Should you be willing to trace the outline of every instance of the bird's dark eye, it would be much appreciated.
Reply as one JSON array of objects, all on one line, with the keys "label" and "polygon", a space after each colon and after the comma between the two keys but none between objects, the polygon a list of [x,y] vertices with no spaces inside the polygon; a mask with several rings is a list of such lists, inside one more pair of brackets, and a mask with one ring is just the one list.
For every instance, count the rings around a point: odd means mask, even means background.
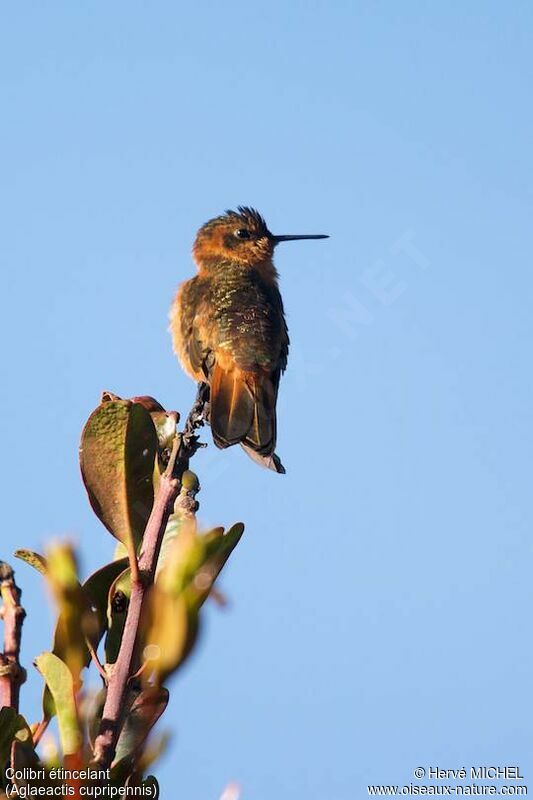
[{"label": "bird's dark eye", "polygon": [[250,239],[251,237],[250,231],[247,229],[237,229],[235,232],[235,236],[238,238],[243,240]]}]

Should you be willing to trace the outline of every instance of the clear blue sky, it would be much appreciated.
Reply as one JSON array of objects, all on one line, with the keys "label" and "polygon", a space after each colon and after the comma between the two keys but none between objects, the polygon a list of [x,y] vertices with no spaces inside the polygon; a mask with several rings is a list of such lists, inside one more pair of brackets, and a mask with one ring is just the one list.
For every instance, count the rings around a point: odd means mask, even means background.
[{"label": "clear blue sky", "polygon": [[[367,782],[409,782],[418,765],[518,764],[532,777],[531,679],[533,674],[531,501],[532,171],[532,7],[527,2],[300,2],[115,3],[12,3],[0,13],[2,300],[2,557],[19,545],[40,549],[50,537],[73,536],[80,544],[85,574],[111,555],[112,543],[88,507],[77,468],[79,430],[104,387],[124,396],[151,393],[168,407],[187,412],[195,390],[172,356],[166,314],[177,284],[194,273],[189,251],[197,226],[226,208],[245,203],[260,209],[275,232],[328,232],[330,241],[285,244],[276,254],[293,346],[280,397],[279,450],[289,472],[284,478],[258,469],[238,450],[200,453],[201,517],[207,523],[246,522],[246,534],[221,584],[232,600],[230,610],[209,609],[201,647],[174,685],[166,725],[177,732],[158,773],[165,798],[215,799],[229,779],[241,781],[244,800],[352,800],[366,796]],[[38,575],[22,564],[17,568],[28,613],[24,661],[49,647],[51,620]],[[33,670],[24,708],[38,703],[40,680]]]}]

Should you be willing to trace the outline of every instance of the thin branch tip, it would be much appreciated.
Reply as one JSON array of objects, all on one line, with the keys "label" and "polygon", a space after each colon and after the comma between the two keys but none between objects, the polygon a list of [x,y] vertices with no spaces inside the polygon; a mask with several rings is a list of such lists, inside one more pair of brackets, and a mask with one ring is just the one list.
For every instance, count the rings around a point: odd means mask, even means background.
[{"label": "thin branch tip", "polygon": [[8,563],[1,561],[0,566],[0,593],[2,601],[2,618],[4,626],[3,651],[0,655],[0,707],[7,706],[18,711],[19,703],[20,686],[26,681],[26,672],[20,663],[20,653],[23,623],[26,613],[20,604],[21,591],[15,582],[14,571]]}]

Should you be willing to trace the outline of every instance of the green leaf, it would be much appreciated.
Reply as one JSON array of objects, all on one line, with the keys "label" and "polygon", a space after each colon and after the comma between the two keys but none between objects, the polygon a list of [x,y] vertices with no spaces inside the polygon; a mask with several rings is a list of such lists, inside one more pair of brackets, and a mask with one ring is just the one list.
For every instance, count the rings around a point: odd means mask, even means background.
[{"label": "green leaf", "polygon": [[117,541],[113,554],[113,560],[116,561],[121,559],[127,557],[128,553],[125,547],[121,542]]},{"label": "green leaf", "polygon": [[173,521],[177,529],[168,542],[163,564],[149,593],[142,621],[143,658],[150,662],[143,673],[143,683],[153,678],[159,685],[186,660],[195,642],[199,627],[199,609],[209,594],[213,584],[242,535],[245,527],[239,522],[224,534],[222,528],[216,528],[203,535],[198,534],[195,524],[189,520],[187,525],[178,519]]},{"label": "green leaf", "polygon": [[[24,775],[24,770],[34,769],[35,770],[43,769],[43,765],[40,761],[31,743],[25,742],[15,739],[12,744],[10,758],[10,765],[15,772]],[[40,777],[36,780],[29,780],[24,777],[20,778],[14,777],[13,782],[20,791],[20,796],[29,796],[27,789],[30,785],[34,791],[39,787],[47,784],[47,780]]]},{"label": "green leaf", "polygon": [[108,629],[105,644],[105,659],[106,665],[113,664],[116,662],[121,644],[123,631],[126,619],[130,596],[131,596],[131,578],[130,569],[126,567],[117,577],[110,586],[107,598],[107,625]]},{"label": "green leaf", "polygon": [[3,706],[0,710],[0,769],[2,769],[4,764],[9,760],[12,743],[15,741],[32,745],[32,737],[29,726],[23,716],[17,713],[13,708]]},{"label": "green leaf", "polygon": [[[98,626],[98,617],[92,610],[77,577],[77,566],[74,552],[69,544],[59,543],[49,549],[46,558],[30,550],[16,550],[17,556],[31,565],[44,575],[52,593],[58,609],[58,616],[54,632],[52,652],[69,666],[76,687],[80,685],[80,672],[89,663],[90,655],[85,639],[95,639]],[[55,715],[54,701],[46,685],[43,694],[43,714],[46,720]]]},{"label": "green leaf", "polygon": [[34,568],[42,574],[46,574],[47,568],[46,559],[41,555],[33,551],[25,549],[17,549],[14,554],[16,557],[24,561]]},{"label": "green leaf", "polygon": [[[203,561],[205,557],[205,544],[203,538],[198,536],[194,519],[180,510],[170,516],[164,534],[157,566],[156,580],[166,582],[171,575],[171,582],[177,594],[194,575],[198,567]],[[222,534],[223,528],[218,529]]]},{"label": "green leaf", "polygon": [[[108,626],[107,608],[109,589],[119,574],[123,572],[128,562],[126,557],[106,565],[88,577],[82,587],[77,580],[72,551],[63,545],[59,545],[51,549],[48,559],[30,550],[17,550],[15,555],[34,567],[45,576],[52,590],[59,610],[58,617],[54,632],[52,652],[70,667],[76,685],[79,681],[79,675],[83,667],[87,667],[91,659],[90,651],[86,643],[86,638],[95,652]],[[45,685],[43,696],[43,714],[46,720],[52,718],[56,714],[54,701],[47,685]]]},{"label": "green leaf", "polygon": [[[15,740],[12,745],[11,752],[11,766],[18,776],[13,778],[13,782],[18,790],[18,796],[23,797],[41,796],[56,797],[64,796],[64,782],[56,778],[52,778],[50,774],[50,764],[41,762],[31,743]],[[24,777],[32,774],[31,769],[34,776],[39,771],[39,778]]]},{"label": "green leaf", "polygon": [[154,501],[153,474],[158,441],[155,428],[149,413],[141,404],[123,400],[110,400],[102,403],[91,415],[83,430],[80,449],[80,463],[83,478],[93,510],[111,534],[125,545],[130,557],[135,553],[141,541]]},{"label": "green leaf", "polygon": [[167,689],[163,687],[148,687],[141,691],[134,699],[127,714],[118,742],[114,760],[114,764],[118,765],[121,761],[133,759],[140,751],[148,735],[168,704],[169,694]]},{"label": "green leaf", "polygon": [[[85,639],[92,637],[97,626],[97,617],[92,611],[78,579],[76,559],[71,545],[62,543],[52,546],[43,560],[46,580],[52,592],[58,611],[58,616],[54,632],[52,652],[66,664],[71,672],[74,685],[77,689],[81,685],[80,676],[82,670],[89,663],[90,655]],[[47,685],[45,685],[43,695],[43,714],[46,719],[50,719],[56,714],[54,701]]]},{"label": "green leaf", "polygon": [[71,755],[77,752],[81,745],[82,741],[78,723],[73,679],[70,671],[66,664],[51,652],[42,654],[36,658],[35,665],[43,677],[50,691],[55,705],[58,721],[59,732],[62,749],[65,756]]},{"label": "green leaf", "polygon": [[111,586],[120,574],[127,568],[128,562],[128,558],[124,557],[120,559],[107,564],[92,574],[85,582],[82,587],[92,610],[96,616],[97,622],[97,628],[95,633],[90,640],[94,650],[96,650],[101,639],[108,627],[108,597]]},{"label": "green leaf", "polygon": [[[156,430],[158,439],[158,460],[159,474],[163,472],[166,466],[177,430],[177,424],[179,420],[179,414],[176,412],[167,412],[159,402],[154,398],[150,396],[136,396],[131,399],[132,402],[141,404],[150,414]],[[158,477],[156,472],[155,481],[157,481]]]},{"label": "green leaf", "polygon": [[[54,634],[54,640],[52,652],[68,665],[73,675],[75,686],[78,686],[80,670],[89,665],[91,656],[87,641],[95,653],[102,638],[108,627],[108,596],[110,588],[116,579],[127,567],[128,559],[123,558],[104,566],[91,575],[82,586],[75,584],[58,586],[59,591],[56,596],[60,611]],[[43,697],[43,712],[46,719],[55,715],[55,707],[49,690],[46,686]],[[50,566],[48,577],[52,578],[54,559],[51,553],[47,561]]]},{"label": "green leaf", "polygon": [[59,613],[54,635],[53,652],[69,667],[76,685],[78,685],[81,671],[88,661],[88,652],[85,640],[86,633],[92,633],[96,623],[78,579],[75,556],[71,546],[67,544],[56,544],[47,551],[47,567],[46,578],[54,597]]},{"label": "green leaf", "polygon": [[155,584],[150,589],[144,618],[142,639],[144,647],[142,654],[143,659],[150,662],[148,668],[143,671],[143,682],[149,681],[153,676],[157,685],[161,684],[169,675],[181,665],[190,650],[190,643],[195,637],[193,633],[196,629],[196,619],[191,619],[185,598],[181,595],[176,595]]},{"label": "green leaf", "polygon": [[84,717],[87,727],[87,731],[90,747],[94,750],[94,743],[97,737],[104,707],[107,694],[107,689],[103,688],[95,694],[90,694],[85,697],[84,710]]},{"label": "green leaf", "polygon": [[140,773],[143,774],[147,771],[149,767],[163,755],[166,750],[171,739],[171,736],[168,730],[156,737],[152,736],[149,741],[145,744],[137,762],[137,768]]},{"label": "green leaf", "polygon": [[209,595],[212,587],[231,554],[239,542],[244,531],[244,524],[236,523],[224,535],[214,542],[215,547],[208,548],[209,554],[204,563],[195,576],[194,581],[189,584],[186,591],[189,603],[194,605],[198,608],[203,604]]}]

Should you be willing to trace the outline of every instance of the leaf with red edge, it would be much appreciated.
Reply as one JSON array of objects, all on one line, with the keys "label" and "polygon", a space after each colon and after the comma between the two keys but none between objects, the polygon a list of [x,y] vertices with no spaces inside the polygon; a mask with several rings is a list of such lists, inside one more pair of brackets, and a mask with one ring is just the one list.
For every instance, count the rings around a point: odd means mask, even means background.
[{"label": "leaf with red edge", "polygon": [[104,401],[91,415],[83,430],[80,449],[80,464],[84,482],[92,508],[109,532],[126,546],[130,558],[135,554],[141,541],[154,502],[153,474],[158,442],[155,427],[149,412],[139,403],[118,399]]}]

